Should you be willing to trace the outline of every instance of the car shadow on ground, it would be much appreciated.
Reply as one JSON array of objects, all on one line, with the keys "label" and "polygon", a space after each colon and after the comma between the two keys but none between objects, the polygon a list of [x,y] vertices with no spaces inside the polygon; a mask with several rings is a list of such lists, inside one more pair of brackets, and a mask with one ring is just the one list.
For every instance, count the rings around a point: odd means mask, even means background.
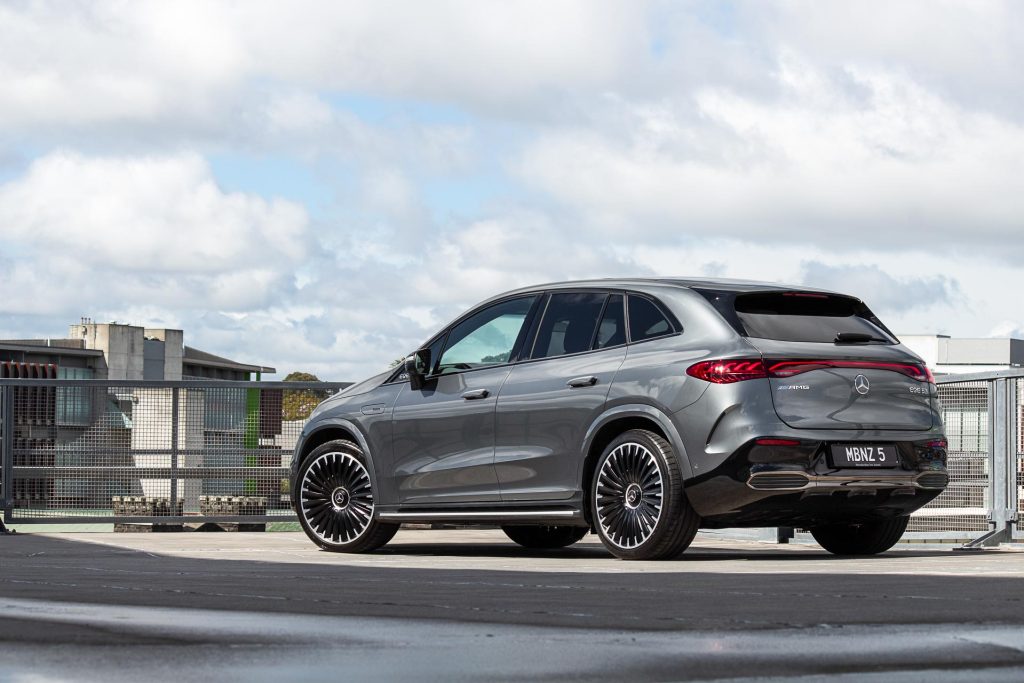
[{"label": "car shadow on ground", "polygon": [[[599,542],[584,541],[568,548],[539,550],[521,547],[510,543],[506,544],[475,541],[463,543],[442,542],[438,543],[394,543],[378,550],[374,554],[394,556],[418,556],[492,558],[554,558],[577,559],[607,559],[612,562],[618,562]],[[755,562],[760,561],[788,561],[829,560],[838,562],[875,558],[880,560],[937,557],[970,559],[970,553],[953,553],[950,549],[926,550],[896,549],[876,556],[838,556],[813,546],[803,546],[797,549],[787,545],[774,546],[766,544],[762,548],[738,550],[724,544],[720,546],[694,545],[678,557],[666,562],[685,562],[743,560]]]}]

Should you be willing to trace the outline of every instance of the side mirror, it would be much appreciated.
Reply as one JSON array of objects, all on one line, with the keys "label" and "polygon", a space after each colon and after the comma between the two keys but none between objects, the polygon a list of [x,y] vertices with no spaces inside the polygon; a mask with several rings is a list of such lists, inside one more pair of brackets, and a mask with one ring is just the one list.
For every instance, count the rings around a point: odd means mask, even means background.
[{"label": "side mirror", "polygon": [[427,347],[419,350],[406,358],[404,364],[404,369],[409,378],[412,389],[417,390],[422,388],[424,381],[430,370],[430,351]]}]

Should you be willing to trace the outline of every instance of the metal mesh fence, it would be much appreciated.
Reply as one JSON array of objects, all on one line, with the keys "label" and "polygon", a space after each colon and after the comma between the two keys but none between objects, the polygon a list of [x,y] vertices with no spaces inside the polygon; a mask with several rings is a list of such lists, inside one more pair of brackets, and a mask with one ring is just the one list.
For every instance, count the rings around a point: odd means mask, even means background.
[{"label": "metal mesh fence", "polygon": [[[10,405],[0,405],[6,427],[4,456],[11,458],[5,469],[10,482],[5,488],[10,497],[9,521],[103,518],[119,515],[139,516],[183,516],[220,513],[291,517],[288,474],[296,441],[312,406],[348,384],[308,383],[254,383],[211,381],[161,382],[51,381],[43,383],[4,383],[0,388]],[[239,513],[239,500],[247,509]],[[225,504],[234,500],[234,510]]]},{"label": "metal mesh fence", "polygon": [[[219,515],[257,515],[278,519],[293,519],[289,501],[289,468],[298,436],[310,411],[320,401],[348,384],[200,381],[168,382],[119,382],[41,379],[0,381],[0,488],[8,500],[7,521],[114,521],[119,517],[184,516],[197,519]],[[985,380],[941,380],[938,389],[948,443],[949,486],[940,496],[912,516],[908,531],[928,536],[968,538],[990,530],[995,480],[1008,484],[1008,510],[1024,517],[1024,377],[1007,377],[1005,400],[1009,425],[1008,438],[993,440],[996,382]],[[1017,522],[1013,535],[1024,537]]]},{"label": "metal mesh fence", "polygon": [[912,515],[908,529],[912,532],[983,532],[989,530],[988,515],[991,504],[990,479],[990,392],[993,384],[984,381],[944,382],[937,386],[948,444],[948,461],[949,485],[934,501]]}]

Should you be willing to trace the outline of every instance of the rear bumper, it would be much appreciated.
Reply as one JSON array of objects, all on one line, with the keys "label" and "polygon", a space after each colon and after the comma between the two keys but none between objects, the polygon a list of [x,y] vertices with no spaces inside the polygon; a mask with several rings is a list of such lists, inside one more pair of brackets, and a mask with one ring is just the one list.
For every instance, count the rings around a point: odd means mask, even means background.
[{"label": "rear bumper", "polygon": [[714,528],[737,526],[792,526],[807,527],[839,523],[861,523],[909,514],[931,501],[945,489],[948,483],[945,449],[931,444],[931,434],[929,440],[895,442],[899,453],[899,466],[891,468],[837,469],[831,465],[828,453],[831,441],[803,440],[799,446],[760,446],[754,439],[744,444],[711,473],[688,480],[684,486],[690,502],[703,519],[703,526]]}]

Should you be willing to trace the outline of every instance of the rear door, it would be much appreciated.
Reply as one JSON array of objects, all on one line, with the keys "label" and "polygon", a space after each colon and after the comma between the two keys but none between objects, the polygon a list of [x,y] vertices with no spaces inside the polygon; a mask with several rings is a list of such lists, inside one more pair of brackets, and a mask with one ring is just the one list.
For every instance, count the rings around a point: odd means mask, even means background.
[{"label": "rear door", "polygon": [[736,318],[750,342],[762,355],[769,373],[774,405],[779,416],[789,426],[800,429],[927,430],[933,426],[937,392],[921,360],[904,348],[862,302],[851,297],[811,292],[760,292],[736,295],[733,304]]},{"label": "rear door", "polygon": [[613,378],[626,355],[623,294],[591,291],[578,292],[557,292],[550,295],[527,359],[514,366],[498,396],[495,461],[503,501],[563,500],[571,497],[579,488],[580,449],[587,429],[604,407]]}]

